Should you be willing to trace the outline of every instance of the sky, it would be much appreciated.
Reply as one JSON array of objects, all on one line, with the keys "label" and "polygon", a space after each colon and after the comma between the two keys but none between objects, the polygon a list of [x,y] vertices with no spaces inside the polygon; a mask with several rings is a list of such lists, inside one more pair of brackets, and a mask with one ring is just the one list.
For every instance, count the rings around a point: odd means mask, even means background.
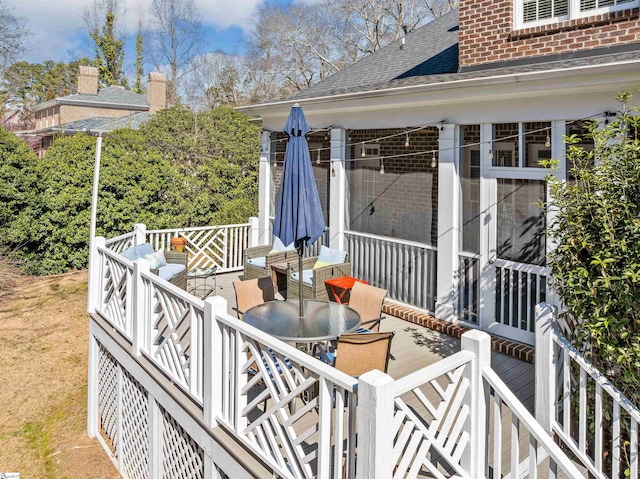
[{"label": "sky", "polygon": [[[5,0],[8,7],[13,9],[13,14],[24,19],[32,34],[29,39],[28,50],[22,59],[30,62],[37,63],[47,60],[66,62],[85,56],[93,56],[92,42],[84,32],[83,10],[93,4],[93,0]],[[263,0],[194,0],[200,13],[205,34],[202,44],[202,53],[220,51],[233,55],[242,53],[242,39],[250,32],[255,10]],[[152,0],[123,0],[126,9],[124,26],[127,35],[126,54],[125,62],[131,67],[135,59],[135,35],[139,18],[147,15]],[[273,3],[284,4],[291,3],[291,0],[277,0]]]}]

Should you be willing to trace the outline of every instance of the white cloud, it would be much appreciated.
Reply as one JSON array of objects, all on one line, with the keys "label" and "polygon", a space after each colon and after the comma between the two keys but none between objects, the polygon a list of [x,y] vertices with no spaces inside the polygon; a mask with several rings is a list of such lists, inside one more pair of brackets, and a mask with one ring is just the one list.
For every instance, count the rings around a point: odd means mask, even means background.
[{"label": "white cloud", "polygon": [[[7,6],[13,9],[14,15],[25,18],[32,35],[30,42],[31,49],[27,56],[27,60],[39,62],[48,59],[67,61],[76,56],[76,50],[81,47],[81,32],[84,28],[83,15],[84,9],[92,5],[92,0],[6,0]],[[194,0],[200,12],[203,24],[210,27],[225,28],[236,25],[244,29],[249,28],[254,11],[261,0]],[[124,0],[126,11],[124,26],[128,34],[136,31],[139,18],[147,15],[152,0]]]}]

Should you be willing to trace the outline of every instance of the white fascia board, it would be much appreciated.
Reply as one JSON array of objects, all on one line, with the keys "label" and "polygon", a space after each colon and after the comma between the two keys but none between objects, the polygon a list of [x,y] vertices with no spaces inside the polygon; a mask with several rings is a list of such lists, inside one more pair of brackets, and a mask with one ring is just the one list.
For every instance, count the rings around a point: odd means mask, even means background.
[{"label": "white fascia board", "polygon": [[61,99],[57,101],[60,105],[81,106],[100,108],[117,109],[122,109],[140,111],[148,111],[150,107],[147,105],[139,105],[125,104],[102,102],[94,102],[92,101],[78,100]]},{"label": "white fascia board", "polygon": [[[571,94],[616,89],[615,84],[636,84],[639,60],[630,60],[616,63],[512,74],[402,87],[296,100],[303,108],[307,108],[316,113],[379,110],[390,108],[443,105],[468,102],[472,98],[475,102],[521,98],[527,96],[557,95],[566,92]],[[266,124],[268,119],[280,119],[288,115],[290,109],[296,101],[284,101],[239,107],[236,110],[245,115],[261,116]]]},{"label": "white fascia board", "polygon": [[36,112],[49,108],[53,107],[59,104],[57,99],[53,99],[39,104],[34,107],[33,111]]}]

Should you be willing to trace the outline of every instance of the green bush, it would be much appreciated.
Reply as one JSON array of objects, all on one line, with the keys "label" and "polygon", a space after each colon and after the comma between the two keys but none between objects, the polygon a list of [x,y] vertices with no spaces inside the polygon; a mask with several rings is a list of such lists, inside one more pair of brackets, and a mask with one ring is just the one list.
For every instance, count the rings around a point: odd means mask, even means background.
[{"label": "green bush", "polygon": [[[110,133],[103,141],[97,214],[97,235],[112,237],[130,231],[135,223],[144,223],[151,229],[242,223],[257,212],[257,178],[259,150],[258,128],[232,110],[221,108],[197,116],[181,107],[158,112],[146,126],[138,131],[126,129]],[[87,267],[91,200],[96,140],[93,136],[81,135],[57,138],[42,160],[38,160],[25,143],[6,131],[0,131],[0,229],[8,247],[15,249],[29,272],[35,274],[53,274]]]},{"label": "green bush", "polygon": [[576,136],[566,137],[568,161],[575,165],[572,171],[575,181],[563,182],[550,177],[549,182],[554,205],[558,211],[556,219],[550,225],[549,234],[557,246],[550,254],[550,263],[555,287],[570,314],[579,319],[580,327],[575,333],[575,345],[588,345],[584,351],[597,366],[636,404],[640,404],[640,152],[638,107],[628,108],[629,94],[620,94],[622,108],[615,120],[605,125],[591,124],[590,135],[595,145],[591,152],[576,146],[582,140]]}]

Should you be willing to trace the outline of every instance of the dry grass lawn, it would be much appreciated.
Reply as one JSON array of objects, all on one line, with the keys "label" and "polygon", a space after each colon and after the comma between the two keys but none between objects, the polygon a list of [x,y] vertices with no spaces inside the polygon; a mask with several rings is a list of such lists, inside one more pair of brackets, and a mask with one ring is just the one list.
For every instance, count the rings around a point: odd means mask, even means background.
[{"label": "dry grass lawn", "polygon": [[0,306],[0,472],[20,472],[20,479],[77,478],[116,478],[120,477],[96,440],[88,438],[86,431],[87,366],[88,346],[88,316],[86,312],[87,271],[56,276],[25,279],[9,300],[5,299]]}]

